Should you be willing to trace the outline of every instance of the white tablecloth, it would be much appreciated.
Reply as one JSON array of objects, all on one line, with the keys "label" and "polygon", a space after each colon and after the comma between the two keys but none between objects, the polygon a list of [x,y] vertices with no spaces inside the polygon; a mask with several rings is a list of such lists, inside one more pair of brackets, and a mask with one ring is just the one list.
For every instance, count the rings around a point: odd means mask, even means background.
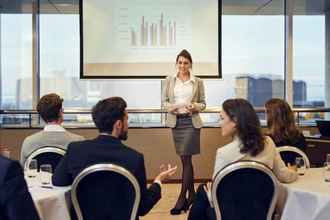
[{"label": "white tablecloth", "polygon": [[324,181],[323,172],[323,168],[312,168],[306,171],[305,175],[299,177],[297,181],[293,183],[289,184],[283,184],[285,189],[287,193],[287,197],[285,203],[282,215],[282,220],[330,220],[330,183]]},{"label": "white tablecloth", "polygon": [[33,180],[29,178],[27,181],[31,195],[35,204],[41,220],[71,220],[69,211],[71,202],[70,201],[70,187],[56,187],[50,186],[53,188],[42,188],[40,183],[37,182],[37,179]]}]

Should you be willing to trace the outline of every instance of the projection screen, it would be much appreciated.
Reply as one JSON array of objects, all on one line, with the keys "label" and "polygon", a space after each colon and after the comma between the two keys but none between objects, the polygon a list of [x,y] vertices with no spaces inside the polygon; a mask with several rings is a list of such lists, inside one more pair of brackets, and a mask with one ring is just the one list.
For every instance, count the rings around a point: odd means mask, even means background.
[{"label": "projection screen", "polygon": [[182,49],[186,49],[192,54],[193,62],[193,73],[198,76],[213,78],[221,78],[220,63],[220,56],[221,52],[219,39],[220,21],[220,8],[218,0],[80,0],[80,78],[161,78],[176,72],[175,60],[177,55]]}]

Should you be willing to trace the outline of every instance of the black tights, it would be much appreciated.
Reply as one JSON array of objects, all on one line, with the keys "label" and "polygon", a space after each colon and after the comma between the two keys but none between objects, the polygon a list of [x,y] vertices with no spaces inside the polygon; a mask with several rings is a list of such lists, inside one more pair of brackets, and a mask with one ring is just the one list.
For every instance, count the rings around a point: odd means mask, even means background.
[{"label": "black tights", "polygon": [[186,197],[187,192],[189,193],[188,196],[188,202],[191,203],[193,199],[195,194],[194,183],[194,174],[192,160],[192,156],[190,155],[183,155],[179,157],[181,157],[182,167],[182,180],[181,191],[179,197],[175,206],[177,208],[181,208],[187,198]]}]

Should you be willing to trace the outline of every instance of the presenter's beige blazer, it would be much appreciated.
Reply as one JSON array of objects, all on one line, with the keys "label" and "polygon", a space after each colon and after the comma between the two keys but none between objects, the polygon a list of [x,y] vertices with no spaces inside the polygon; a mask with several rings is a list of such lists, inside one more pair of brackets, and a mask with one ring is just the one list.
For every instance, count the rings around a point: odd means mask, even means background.
[{"label": "presenter's beige blazer", "polygon": [[[191,82],[193,82],[193,93],[191,102],[198,111],[192,114],[192,122],[194,127],[197,128],[201,128],[203,125],[202,121],[200,117],[199,112],[205,109],[206,105],[205,98],[204,86],[203,81],[199,78],[194,76],[195,80]],[[168,76],[165,80],[165,81],[162,93],[162,99],[163,107],[166,111],[170,111],[169,110],[174,103],[175,102],[174,97],[174,90],[175,82],[177,79],[175,75],[171,76]],[[173,128],[176,126],[176,115],[172,113],[168,112],[166,122],[166,126]]]}]

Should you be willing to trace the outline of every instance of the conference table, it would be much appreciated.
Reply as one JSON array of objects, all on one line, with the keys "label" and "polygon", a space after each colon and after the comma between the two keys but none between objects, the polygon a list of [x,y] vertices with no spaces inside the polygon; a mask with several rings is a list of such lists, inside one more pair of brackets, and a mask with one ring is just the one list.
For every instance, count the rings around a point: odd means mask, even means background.
[{"label": "conference table", "polygon": [[[289,184],[280,184],[283,197],[279,202],[280,211],[282,220],[330,220],[330,182],[325,182],[323,175],[323,168],[312,168],[305,171],[305,175],[299,176],[298,180]],[[72,205],[70,198],[70,187],[56,187],[49,185],[42,185],[38,180],[38,178],[26,178],[30,192],[34,201],[41,220],[70,220],[70,209]]]},{"label": "conference table", "polygon": [[42,220],[71,220],[70,213],[71,204],[70,197],[70,191],[71,187],[55,187],[50,184],[45,185],[40,183],[37,177],[33,178],[26,178],[26,179],[30,193],[35,204],[37,210],[41,219]]},{"label": "conference table", "polygon": [[286,220],[328,220],[330,219],[330,182],[324,182],[324,168],[311,168],[306,170],[305,174],[299,176],[297,181],[289,184],[282,184],[282,188],[285,190],[286,198],[282,201],[284,202],[284,206],[281,219]]}]

